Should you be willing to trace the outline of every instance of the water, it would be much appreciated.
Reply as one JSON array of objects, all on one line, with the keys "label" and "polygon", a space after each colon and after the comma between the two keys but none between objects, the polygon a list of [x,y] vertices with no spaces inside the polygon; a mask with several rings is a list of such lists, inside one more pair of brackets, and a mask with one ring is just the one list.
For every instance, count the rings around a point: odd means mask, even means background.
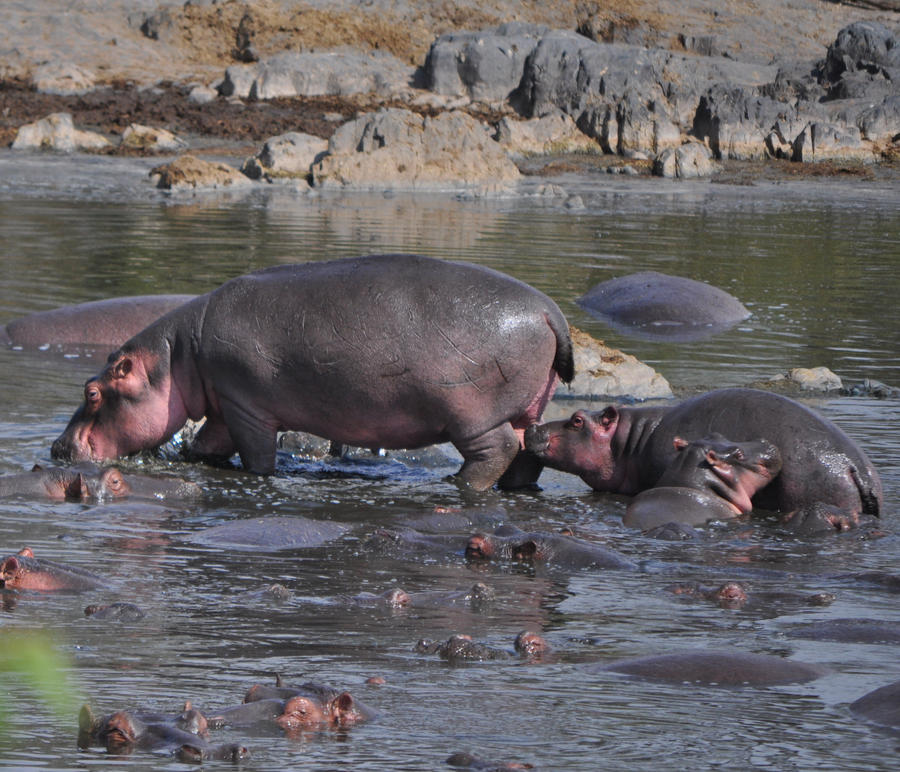
[{"label": "water", "polygon": [[[797,623],[845,617],[900,620],[895,594],[829,577],[851,570],[898,572],[899,398],[831,397],[807,400],[862,444],[883,476],[886,502],[884,538],[841,537],[800,540],[783,534],[769,520],[711,529],[708,540],[689,545],[653,541],[622,528],[625,499],[591,493],[576,477],[545,471],[541,493],[465,495],[445,479],[459,464],[453,449],[330,460],[282,455],[277,476],[265,479],[178,461],[174,454],[126,462],[125,471],[175,474],[204,486],[202,502],[57,504],[0,500],[0,548],[5,555],[29,544],[38,555],[97,570],[109,579],[109,588],[76,595],[23,594],[6,599],[0,630],[48,630],[69,661],[78,701],[89,701],[98,713],[129,707],[173,712],[187,699],[200,708],[238,703],[249,686],[281,672],[289,681],[319,680],[350,691],[378,711],[378,720],[352,729],[290,738],[279,732],[218,731],[217,741],[243,740],[252,750],[249,769],[439,770],[454,751],[566,770],[690,768],[876,770],[895,766],[898,738],[853,718],[848,702],[900,677],[896,646],[808,641],[787,636]],[[519,277],[555,297],[573,324],[655,366],[679,393],[770,378],[793,367],[827,365],[850,384],[869,378],[898,386],[900,190],[885,183],[851,180],[736,186],[629,180],[589,174],[553,180],[584,199],[585,209],[567,209],[562,198],[461,199],[449,195],[310,197],[283,190],[236,197],[165,199],[143,181],[150,162],[24,158],[0,153],[0,320],[68,303],[126,294],[205,291],[234,275],[271,264],[375,252],[408,251],[486,264]],[[460,534],[503,522],[552,530],[564,526],[662,570],[636,573],[467,565],[460,554],[434,555],[373,548],[372,533],[423,518],[438,507],[461,509],[475,525]],[[574,301],[594,283],[640,269],[699,278],[734,293],[753,314],[725,335],[686,345],[628,339],[588,316]],[[12,473],[43,462],[100,360],[0,350],[0,473]],[[830,675],[806,685],[734,689],[657,685],[585,671],[589,663],[695,647],[727,648],[786,656],[831,667]],[[76,717],[54,717],[23,682],[2,674],[0,680],[11,713],[0,737],[0,767],[7,769],[187,768],[176,760],[76,750]],[[278,552],[226,551],[202,545],[191,536],[209,525],[268,515],[334,520],[350,526],[347,536],[322,547]],[[548,662],[496,662],[456,667],[412,650],[419,638],[445,639],[457,631],[508,649],[520,629],[541,630],[555,650]],[[347,597],[401,586],[411,592],[467,588],[479,580],[492,586],[498,597],[483,607],[432,604],[395,611],[352,604]],[[678,599],[663,589],[674,580],[715,583],[740,578],[757,592],[791,593],[739,611]],[[83,617],[86,604],[133,601],[148,612],[140,623],[104,623]],[[287,602],[262,599],[258,591],[277,581],[294,591]],[[797,598],[823,591],[837,595],[830,607],[809,606]],[[577,405],[557,399],[547,414],[565,415]]]}]

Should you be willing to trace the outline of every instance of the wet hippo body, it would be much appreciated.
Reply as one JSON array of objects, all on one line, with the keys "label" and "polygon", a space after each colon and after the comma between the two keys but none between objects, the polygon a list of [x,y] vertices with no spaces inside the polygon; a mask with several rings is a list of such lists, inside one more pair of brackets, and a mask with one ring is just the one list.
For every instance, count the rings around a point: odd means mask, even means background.
[{"label": "wet hippo body", "polygon": [[409,255],[383,255],[306,264],[278,266],[240,277],[164,316],[110,355],[105,371],[85,384],[85,402],[53,445],[53,456],[69,460],[113,458],[160,445],[191,419],[207,418],[192,448],[199,457],[230,457],[236,450],[246,470],[265,474],[274,471],[276,432],[292,428],[358,447],[410,448],[451,441],[465,458],[458,476],[476,490],[492,486],[516,458],[523,429],[538,420],[559,379],[570,380],[573,374],[571,342],[565,318],[551,299],[525,284],[488,268]]},{"label": "wet hippo body", "polygon": [[592,672],[616,672],[648,680],[678,683],[725,686],[764,686],[807,682],[825,675],[828,670],[821,666],[788,660],[780,657],[733,651],[694,650],[622,660],[611,664],[591,667]]},{"label": "wet hippo body", "polygon": [[689,442],[679,437],[674,440],[675,456],[654,487],[638,494],[629,504],[623,521],[626,526],[646,531],[671,522],[698,525],[714,520],[726,520],[752,511],[751,498],[777,475],[781,468],[780,452],[766,440],[738,443],[717,435]]},{"label": "wet hippo body", "polygon": [[656,486],[676,454],[674,437],[706,437],[715,432],[741,443],[764,437],[778,449],[782,463],[781,473],[752,497],[754,507],[798,514],[792,522],[800,526],[807,512],[820,503],[834,508],[830,518],[834,528],[843,529],[856,523],[860,515],[879,515],[882,505],[881,478],[863,451],[837,426],[796,401],[777,394],[752,389],[734,388],[717,390],[693,397],[674,407],[609,407],[597,413],[578,411],[567,420],[532,426],[526,433],[526,446],[547,466],[577,474],[596,490],[632,495]]},{"label": "wet hippo body", "polygon": [[349,726],[375,718],[376,712],[346,691],[340,691],[328,685],[311,682],[295,686],[287,685],[278,678],[275,686],[255,685],[249,689],[244,698],[244,703],[274,700],[283,702],[283,711],[275,720],[284,729],[314,728],[318,726],[343,727]]},{"label": "wet hippo body", "polygon": [[750,315],[746,307],[729,293],[708,284],[687,278],[671,276],[653,271],[646,271],[620,277],[597,284],[577,301],[581,307],[624,333],[647,339],[685,341],[697,340],[727,329]]},{"label": "wet hippo body", "polygon": [[156,499],[179,498],[198,498],[202,492],[196,484],[173,478],[126,475],[115,467],[99,468],[92,465],[64,468],[44,468],[37,465],[29,472],[0,476],[0,497],[30,497],[47,498],[57,501],[67,500],[72,501],[119,499],[127,497],[139,497]]},{"label": "wet hippo body", "polygon": [[350,528],[345,525],[329,521],[319,521],[299,516],[292,517],[267,517],[236,521],[209,527],[193,535],[192,539],[199,543],[241,550],[269,550],[273,551],[320,546],[339,537]]},{"label": "wet hippo body", "polygon": [[900,680],[872,691],[850,704],[850,711],[872,723],[882,727],[900,731]]},{"label": "wet hippo body", "polygon": [[414,651],[424,654],[437,654],[440,658],[452,663],[493,661],[491,660],[507,660],[517,656],[532,661],[541,659],[550,652],[550,646],[540,634],[529,631],[522,631],[515,637],[513,651],[474,641],[469,635],[457,634],[442,642],[423,639],[417,642]]},{"label": "wet hippo body", "polygon": [[83,569],[64,565],[48,560],[35,558],[32,550],[27,546],[14,555],[7,556],[0,563],[0,590],[33,590],[49,592],[62,591],[70,591],[74,592],[94,589],[104,586],[102,579],[98,576]]},{"label": "wet hippo body", "polygon": [[618,552],[571,536],[546,532],[525,532],[513,527],[507,526],[496,530],[493,534],[476,533],[469,538],[465,552],[467,558],[471,560],[504,560],[548,563],[572,570],[586,568],[636,570],[638,565]]},{"label": "wet hippo body", "polygon": [[103,357],[168,312],[193,299],[195,295],[148,295],[113,298],[61,307],[15,319],[0,327],[0,342],[17,349],[34,350],[70,351],[96,347],[101,350]]}]

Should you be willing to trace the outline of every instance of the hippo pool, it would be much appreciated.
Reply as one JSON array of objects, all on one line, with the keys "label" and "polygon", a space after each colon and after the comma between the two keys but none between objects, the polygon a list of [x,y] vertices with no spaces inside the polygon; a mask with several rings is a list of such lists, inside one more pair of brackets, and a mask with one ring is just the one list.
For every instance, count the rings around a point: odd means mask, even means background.
[{"label": "hippo pool", "polygon": [[[27,679],[0,666],[6,712],[0,718],[0,767],[14,769],[190,768],[171,755],[111,755],[102,747],[77,748],[78,710],[86,702],[97,715],[126,708],[167,713],[235,705],[255,683],[318,681],[348,692],[378,713],[372,721],[340,729],[287,733],[277,726],[216,729],[216,742],[241,742],[252,752],[242,769],[442,770],[453,753],[553,770],[760,769],[878,770],[892,767],[899,735],[849,710],[862,695],[900,679],[898,587],[884,575],[900,575],[900,391],[873,389],[876,382],[900,388],[900,190],[895,183],[855,178],[746,185],[674,182],[585,173],[551,179],[569,196],[461,197],[450,194],[313,196],[271,186],[235,196],[168,198],[148,186],[144,160],[41,158],[0,153],[0,240],[5,277],[0,285],[0,322],[60,305],[126,295],[205,292],[232,276],[279,263],[398,251],[480,263],[511,274],[552,296],[572,324],[655,367],[680,397],[717,387],[750,385],[798,367],[827,366],[842,378],[847,391],[797,397],[835,422],[865,450],[883,478],[885,505],[880,528],[803,539],[781,530],[775,516],[704,527],[693,541],[655,540],[623,526],[626,498],[594,493],[577,477],[545,470],[539,491],[466,493],[446,479],[460,462],[450,446],[381,455],[354,449],[341,458],[324,456],[321,442],[287,443],[274,476],[265,478],[179,460],[176,443],[119,465],[125,473],[180,477],[201,487],[200,497],[57,502],[0,498],[0,559],[27,546],[40,556],[98,573],[104,586],[77,593],[3,592],[0,630],[47,637],[62,657],[70,707],[50,710]],[[647,269],[706,281],[736,296],[752,314],[725,333],[690,343],[629,338],[582,311],[576,302],[593,284]],[[49,450],[80,400],[82,383],[99,370],[103,355],[18,351],[0,349],[0,474],[53,465]],[[813,665],[817,678],[765,685],[665,682],[628,675],[615,661],[698,650],[772,656]],[[465,560],[466,536],[504,526],[571,533],[627,557],[622,569]],[[450,662],[416,644],[460,633],[509,652],[523,629],[541,633],[552,649],[542,657]],[[724,607],[699,592],[672,592],[673,585],[714,587],[729,581],[742,583],[749,601]],[[119,602],[135,604],[145,613],[118,619],[85,616],[85,606]],[[566,399],[563,389],[544,415],[549,419],[607,405]],[[316,523],[308,545],[294,541],[285,526],[303,517]],[[400,587],[413,596],[413,604],[396,608],[370,597]],[[467,590],[478,582],[490,588],[476,603]],[[548,180],[528,178],[525,194]],[[412,529],[435,538],[409,540]]]}]

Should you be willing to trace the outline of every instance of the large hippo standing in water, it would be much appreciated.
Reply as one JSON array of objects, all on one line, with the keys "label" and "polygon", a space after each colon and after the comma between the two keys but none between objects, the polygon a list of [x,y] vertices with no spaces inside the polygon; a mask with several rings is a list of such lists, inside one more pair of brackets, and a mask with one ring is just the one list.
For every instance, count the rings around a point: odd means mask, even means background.
[{"label": "large hippo standing in water", "polygon": [[674,437],[704,437],[717,432],[739,443],[764,437],[781,452],[782,469],[772,482],[753,495],[753,506],[792,514],[795,525],[808,516],[828,519],[834,528],[843,529],[855,524],[861,514],[879,516],[883,499],[880,477],[866,455],[839,427],[794,400],[773,393],[743,388],[731,388],[712,391],[689,399],[676,406],[610,407],[598,412],[576,411],[569,419],[530,427],[526,434],[526,445],[546,466],[577,474],[595,490],[632,495],[655,486],[675,457]]},{"label": "large hippo standing in water", "polygon": [[530,286],[489,268],[410,255],[382,255],[306,264],[276,266],[235,279],[162,317],[110,355],[105,370],[85,384],[84,401],[52,448],[54,457],[69,460],[108,459],[159,446],[191,419],[207,418],[192,450],[202,457],[228,457],[237,450],[246,469],[262,474],[274,471],[277,431],[297,428],[340,443],[364,447],[413,448],[450,440],[465,458],[458,477],[475,489],[490,488],[507,469],[520,450],[523,431],[539,419],[560,378],[570,381],[574,370],[567,322],[554,301]]}]

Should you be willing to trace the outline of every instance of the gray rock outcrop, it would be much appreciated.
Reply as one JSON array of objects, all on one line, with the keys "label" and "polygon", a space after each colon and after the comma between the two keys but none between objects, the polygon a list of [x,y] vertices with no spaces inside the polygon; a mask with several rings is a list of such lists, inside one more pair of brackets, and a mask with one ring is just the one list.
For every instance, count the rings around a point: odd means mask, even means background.
[{"label": "gray rock outcrop", "polygon": [[177,192],[190,192],[202,189],[240,188],[254,184],[247,176],[225,163],[207,161],[190,155],[183,155],[171,162],[153,168],[150,172],[151,180],[157,188]]},{"label": "gray rock outcrop", "polygon": [[103,136],[94,132],[79,130],[75,128],[71,114],[61,112],[51,114],[33,123],[24,125],[19,128],[16,137],[11,146],[13,150],[48,150],[67,153],[78,151],[101,151],[113,145]]},{"label": "gray rock outcrop", "polygon": [[328,151],[328,141],[302,132],[289,132],[267,140],[263,147],[257,155],[247,159],[240,170],[251,179],[265,179],[270,182],[279,179],[306,179],[310,174],[312,165]]}]

